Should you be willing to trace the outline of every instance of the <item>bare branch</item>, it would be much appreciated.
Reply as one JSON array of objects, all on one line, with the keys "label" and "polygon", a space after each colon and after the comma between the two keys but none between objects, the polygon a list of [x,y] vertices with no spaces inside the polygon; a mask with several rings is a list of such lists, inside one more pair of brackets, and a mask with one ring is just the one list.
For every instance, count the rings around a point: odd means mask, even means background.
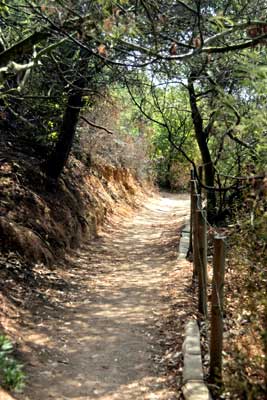
[{"label": "bare branch", "polygon": [[178,3],[189,11],[193,13],[193,14],[197,14],[197,10],[194,9],[189,6],[189,5],[182,1],[178,0],[177,3]]},{"label": "bare branch", "polygon": [[101,126],[97,124],[94,123],[86,118],[86,117],[83,116],[79,117],[89,125],[93,127],[104,131],[109,134],[114,134],[115,136],[115,132],[114,132],[103,126]]},{"label": "bare branch", "polygon": [[11,47],[1,53],[0,54],[0,66],[2,66],[7,65],[10,61],[14,61],[19,54],[21,54],[25,55],[32,52],[35,45],[45,39],[46,39],[52,35],[49,31],[44,30],[39,32],[35,32],[31,35],[17,43]]},{"label": "bare branch", "polygon": [[241,118],[236,108],[232,105],[228,103],[226,103],[226,106],[231,109],[234,113],[236,117],[236,121],[234,126],[229,128],[225,133],[231,139],[240,145],[248,149],[254,153],[255,154],[256,154],[254,150],[251,145],[245,142],[233,135],[234,131],[234,127],[238,126],[240,124],[241,120]]},{"label": "bare branch", "polygon": [[247,176],[234,176],[221,173],[220,173],[216,171],[216,173],[217,175],[225,177],[231,179],[239,181],[246,181],[251,183],[252,182],[255,180],[262,180],[266,178],[266,174],[261,175]]},{"label": "bare branch", "polygon": [[146,113],[142,106],[142,104],[138,103],[132,92],[126,79],[125,78],[125,83],[128,91],[133,102],[146,118],[147,118],[151,121],[163,127],[165,127],[165,124],[160,121],[155,119]]}]

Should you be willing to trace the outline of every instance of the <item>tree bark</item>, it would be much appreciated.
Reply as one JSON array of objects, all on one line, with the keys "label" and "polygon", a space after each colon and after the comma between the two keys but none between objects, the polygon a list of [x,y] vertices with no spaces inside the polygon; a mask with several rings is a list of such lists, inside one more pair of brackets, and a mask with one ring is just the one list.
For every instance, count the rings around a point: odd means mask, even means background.
[{"label": "tree bark", "polygon": [[[66,107],[64,114],[59,138],[54,151],[46,164],[45,170],[47,177],[51,178],[56,181],[57,181],[67,162],[73,143],[75,137],[77,124],[79,120],[80,112],[83,105],[83,101],[84,89],[88,80],[87,72],[89,56],[93,53],[89,53],[87,49],[82,49],[80,52],[80,63],[78,69],[78,78],[74,80],[72,88],[70,90]],[[100,72],[102,65],[97,68],[95,73]]]},{"label": "tree bark", "polygon": [[[213,163],[207,142],[207,138],[203,126],[203,120],[197,105],[196,95],[193,80],[189,78],[188,85],[189,97],[190,101],[191,113],[194,126],[195,133],[198,145],[201,154],[205,175],[205,185],[210,187],[214,187],[214,180],[215,176]],[[207,190],[207,215],[209,220],[212,220],[214,216],[216,204],[216,198],[214,190]]]},{"label": "tree bark", "polygon": [[172,188],[172,180],[171,171],[173,158],[172,155],[172,148],[171,146],[170,151],[168,157],[167,166],[166,183],[166,189],[171,190]]},{"label": "tree bark", "polygon": [[58,179],[68,159],[73,143],[76,131],[76,127],[79,119],[80,111],[82,107],[83,101],[83,88],[85,84],[85,78],[81,78],[74,83],[75,88],[69,94],[68,100],[63,119],[60,135],[54,151],[46,165],[46,172],[47,176],[55,180]]}]

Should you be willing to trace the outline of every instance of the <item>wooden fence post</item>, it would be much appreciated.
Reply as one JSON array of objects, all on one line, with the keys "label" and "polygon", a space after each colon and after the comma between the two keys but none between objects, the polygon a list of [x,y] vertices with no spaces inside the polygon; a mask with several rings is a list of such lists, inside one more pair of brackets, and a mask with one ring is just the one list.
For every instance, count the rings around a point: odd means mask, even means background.
[{"label": "wooden fence post", "polygon": [[194,188],[194,184],[193,180],[194,174],[193,170],[191,170],[190,190],[190,229],[189,242],[189,246],[187,254],[187,257],[189,257],[192,255],[193,249],[193,243],[192,245],[193,239],[193,211],[194,203],[193,205],[194,199],[193,200]]},{"label": "wooden fence post", "polygon": [[198,264],[198,286],[199,290],[198,297],[198,304],[199,312],[203,314],[206,319],[207,317],[207,233],[206,218],[206,214],[205,210],[199,210],[199,208],[196,212],[197,226],[197,246],[196,252],[197,250]]},{"label": "wooden fence post", "polygon": [[264,332],[263,336],[264,346],[264,353],[265,357],[264,364],[264,374],[265,390],[267,394],[267,300],[265,300],[264,309],[264,315],[263,326]]},{"label": "wooden fence post", "polygon": [[198,248],[197,244],[198,238],[198,221],[196,217],[197,210],[198,204],[198,199],[199,195],[195,193],[195,185],[196,181],[193,181],[194,188],[194,192],[192,200],[193,205],[192,214],[192,220],[193,224],[192,227],[193,235],[192,239],[193,243],[193,280],[196,280],[198,276],[199,270],[199,265]]},{"label": "wooden fence post", "polygon": [[263,324],[264,334],[263,338],[264,344],[264,353],[265,357],[264,366],[264,374],[265,390],[267,394],[267,302],[265,299],[264,309],[265,307],[264,314],[264,319]]},{"label": "wooden fence post", "polygon": [[199,166],[198,169],[198,174],[199,180],[200,182],[199,182],[198,183],[198,192],[201,197],[202,192],[202,188],[200,184],[200,183],[201,181],[202,184],[203,180],[203,166]]},{"label": "wooden fence post", "polygon": [[215,236],[214,241],[213,273],[212,290],[211,320],[211,328],[210,351],[210,378],[211,382],[221,386],[222,383],[222,359],[223,337],[223,308],[224,286],[225,260],[225,237],[221,236]]}]

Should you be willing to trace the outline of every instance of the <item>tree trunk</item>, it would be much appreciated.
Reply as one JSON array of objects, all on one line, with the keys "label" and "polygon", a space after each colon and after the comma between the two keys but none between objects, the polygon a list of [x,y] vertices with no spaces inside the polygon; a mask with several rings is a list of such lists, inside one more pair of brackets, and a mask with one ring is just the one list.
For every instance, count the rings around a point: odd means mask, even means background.
[{"label": "tree trunk", "polygon": [[60,135],[54,151],[47,163],[46,168],[46,172],[47,176],[55,180],[58,179],[67,161],[72,147],[80,112],[82,105],[83,90],[84,84],[84,79],[82,78],[74,84],[76,88],[71,91],[69,95],[67,104],[63,118],[62,126]]},{"label": "tree trunk", "polygon": [[171,169],[172,163],[171,156],[168,160],[167,165],[166,181],[166,189],[171,190],[172,185],[171,182]]},{"label": "tree trunk", "polygon": [[[210,187],[214,187],[214,180],[215,176],[214,172],[214,168],[207,142],[207,138],[205,132],[203,128],[203,120],[197,105],[197,103],[195,91],[193,81],[189,79],[188,85],[188,89],[189,93],[190,103],[192,118],[196,137],[199,149],[201,153],[202,160],[205,174],[205,185]],[[207,215],[209,220],[212,220],[214,216],[216,204],[216,198],[214,190],[207,190]]]}]

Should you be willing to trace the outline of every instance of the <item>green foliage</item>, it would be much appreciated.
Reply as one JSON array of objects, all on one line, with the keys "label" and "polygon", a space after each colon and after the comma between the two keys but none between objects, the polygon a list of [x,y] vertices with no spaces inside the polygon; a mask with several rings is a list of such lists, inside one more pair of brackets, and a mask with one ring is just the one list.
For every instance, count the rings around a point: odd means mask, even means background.
[{"label": "green foliage", "polygon": [[9,389],[12,389],[16,391],[21,391],[25,384],[25,375],[23,371],[23,366],[16,361],[11,355],[13,350],[13,346],[9,339],[6,336],[2,335],[0,337],[0,379],[3,385]]},{"label": "green foliage", "polygon": [[5,0],[2,0],[0,3],[0,15],[4,16],[7,15],[8,11],[8,7]]}]

